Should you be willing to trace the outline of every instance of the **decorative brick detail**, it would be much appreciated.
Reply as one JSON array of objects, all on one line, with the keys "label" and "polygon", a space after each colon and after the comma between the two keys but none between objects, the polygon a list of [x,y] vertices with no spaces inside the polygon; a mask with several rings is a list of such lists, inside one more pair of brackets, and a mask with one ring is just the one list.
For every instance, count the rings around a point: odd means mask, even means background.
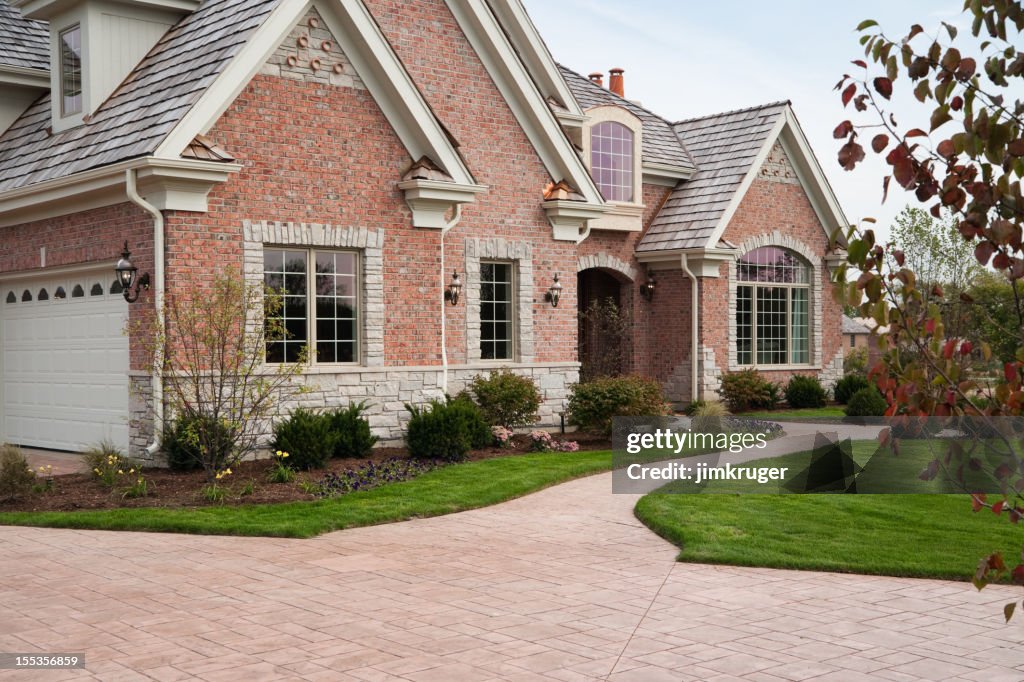
[{"label": "decorative brick detail", "polygon": [[533,321],[533,292],[534,286],[532,248],[529,243],[495,238],[491,239],[469,238],[465,240],[465,268],[466,280],[464,285],[466,313],[467,358],[470,363],[481,361],[480,344],[481,331],[480,320],[480,260],[510,261],[515,264],[517,289],[515,330],[518,361],[522,363],[531,363],[535,355]]},{"label": "decorative brick detail", "polygon": [[780,142],[776,141],[759,172],[759,178],[772,182],[800,185],[800,180],[791,164],[787,155]]},{"label": "decorative brick detail", "polygon": [[[746,240],[738,247],[741,255],[758,248],[772,246],[786,248],[799,254],[812,268],[809,287],[810,291],[810,318],[809,323],[811,351],[811,363],[801,369],[822,369],[822,322],[823,318],[822,295],[823,263],[819,255],[801,241],[789,235],[785,235],[777,230],[771,233],[756,236]],[[736,261],[729,261],[728,267],[728,367],[730,371],[742,369],[737,360],[736,341],[736,330],[737,268]]]},{"label": "decorative brick detail", "polygon": [[311,9],[261,68],[260,73],[264,75],[279,76],[312,84],[331,85],[366,90],[365,86],[320,15],[315,8]]},{"label": "decorative brick detail", "polygon": [[577,261],[577,272],[581,272],[588,269],[599,269],[610,270],[618,273],[632,282],[637,281],[637,271],[632,265],[606,252],[605,251],[580,256]]}]

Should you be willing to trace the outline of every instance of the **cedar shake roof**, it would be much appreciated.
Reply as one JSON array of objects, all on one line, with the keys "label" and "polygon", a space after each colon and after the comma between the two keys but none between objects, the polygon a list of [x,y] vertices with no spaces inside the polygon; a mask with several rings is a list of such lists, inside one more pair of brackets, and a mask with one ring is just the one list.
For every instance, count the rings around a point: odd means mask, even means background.
[{"label": "cedar shake roof", "polygon": [[9,6],[6,0],[0,0],[0,65],[49,71],[50,63],[49,31],[46,23],[30,20],[23,17],[20,11]]},{"label": "cedar shake roof", "polygon": [[862,334],[866,335],[871,333],[869,328],[856,318],[852,318],[846,315],[842,315],[842,334]]},{"label": "cedar shake roof", "polygon": [[643,107],[623,98],[592,82],[587,78],[563,66],[558,65],[568,86],[581,108],[585,110],[595,106],[610,105],[624,108],[642,121],[643,127],[642,131],[643,139],[642,160],[646,163],[663,164],[691,171],[695,170],[694,162],[683,143],[666,120]]},{"label": "cedar shake roof", "polygon": [[707,243],[777,122],[789,106],[788,100],[679,122],[672,127],[682,139],[697,165],[697,173],[689,180],[680,184],[672,193],[636,248],[638,252],[710,247],[716,246]]},{"label": "cedar shake roof", "polygon": [[[243,46],[253,32],[282,0],[204,0],[200,7],[168,31],[119,87],[84,124],[57,134],[51,134],[51,96],[45,95],[27,110],[0,138],[0,191],[10,190],[134,158],[151,155]],[[8,13],[14,12],[4,0],[0,0],[0,24],[6,24]]]}]

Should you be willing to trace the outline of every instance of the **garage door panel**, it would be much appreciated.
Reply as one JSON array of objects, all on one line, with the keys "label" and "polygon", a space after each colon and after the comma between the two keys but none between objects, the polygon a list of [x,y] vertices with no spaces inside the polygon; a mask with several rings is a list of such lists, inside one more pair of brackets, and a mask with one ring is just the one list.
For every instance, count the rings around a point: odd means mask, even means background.
[{"label": "garage door panel", "polygon": [[[128,307],[122,296],[108,294],[100,287],[94,289],[102,294],[54,298],[59,287],[70,293],[79,285],[88,295],[101,279],[90,274],[77,277],[47,280],[0,290],[0,335],[3,381],[3,406],[0,439],[25,445],[70,450],[81,450],[102,440],[110,440],[126,450],[128,441],[128,339],[122,334]],[[24,289],[31,291],[32,302],[21,301]],[[16,303],[6,303],[8,290],[15,293]],[[50,300],[38,301],[41,289],[46,289]]]}]

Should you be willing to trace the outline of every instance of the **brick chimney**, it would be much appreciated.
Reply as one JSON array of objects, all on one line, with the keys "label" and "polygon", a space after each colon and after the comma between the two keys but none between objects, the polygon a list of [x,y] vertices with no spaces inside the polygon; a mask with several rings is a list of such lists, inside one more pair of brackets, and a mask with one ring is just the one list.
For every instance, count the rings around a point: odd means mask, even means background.
[{"label": "brick chimney", "polygon": [[619,96],[624,98],[624,83],[623,76],[624,70],[620,68],[611,68],[609,74],[609,90]]},{"label": "brick chimney", "polygon": [[595,72],[588,75],[589,80],[597,85],[603,87],[603,73],[599,72]]}]

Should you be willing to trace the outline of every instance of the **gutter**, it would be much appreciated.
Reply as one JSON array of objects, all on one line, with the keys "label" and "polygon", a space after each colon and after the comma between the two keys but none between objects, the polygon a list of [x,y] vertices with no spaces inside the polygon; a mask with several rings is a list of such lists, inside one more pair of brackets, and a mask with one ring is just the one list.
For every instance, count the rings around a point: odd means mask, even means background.
[{"label": "gutter", "polygon": [[[162,330],[164,323],[163,301],[165,288],[164,237],[164,217],[162,213],[138,194],[137,187],[137,170],[132,168],[125,171],[126,179],[126,194],[130,201],[150,214],[154,222],[154,304],[158,329]],[[151,458],[158,450],[164,418],[163,383],[160,362],[155,361],[152,377],[153,408],[154,412],[153,441],[146,448],[146,452]]]},{"label": "gutter", "polygon": [[691,283],[691,401],[698,400],[697,382],[698,378],[698,341],[697,337],[698,329],[698,280],[689,268],[688,257],[687,253],[681,253],[681,268]]},{"label": "gutter", "polygon": [[442,364],[441,379],[441,385],[442,397],[446,397],[448,393],[448,361],[446,345],[446,302],[444,297],[446,272],[445,263],[445,237],[448,231],[457,225],[461,219],[462,207],[461,203],[455,203],[453,218],[441,228],[440,249],[441,294],[440,303],[441,307],[440,326],[441,360]]}]

